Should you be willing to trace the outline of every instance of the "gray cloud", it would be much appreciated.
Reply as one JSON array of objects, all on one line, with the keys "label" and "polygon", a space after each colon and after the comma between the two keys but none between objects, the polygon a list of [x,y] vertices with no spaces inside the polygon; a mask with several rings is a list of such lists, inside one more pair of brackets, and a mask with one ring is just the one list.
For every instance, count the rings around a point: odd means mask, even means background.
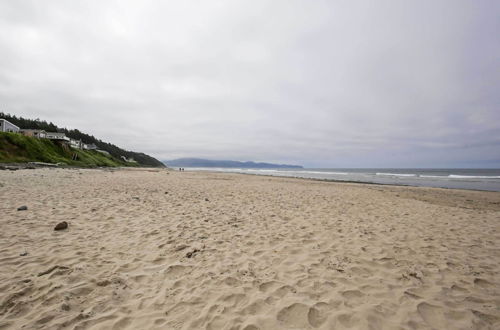
[{"label": "gray cloud", "polygon": [[0,110],[32,118],[38,117],[84,131],[126,148],[145,152],[162,159],[190,156],[299,163],[310,166],[366,167],[499,166],[500,136],[500,43],[498,38],[500,5],[495,1],[279,1],[43,1],[19,1],[0,2]]}]

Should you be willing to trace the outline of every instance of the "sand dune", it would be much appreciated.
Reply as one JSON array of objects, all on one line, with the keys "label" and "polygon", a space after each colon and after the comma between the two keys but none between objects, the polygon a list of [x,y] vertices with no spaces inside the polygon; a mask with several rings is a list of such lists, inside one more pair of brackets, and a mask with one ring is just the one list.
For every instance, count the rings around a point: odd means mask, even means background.
[{"label": "sand dune", "polygon": [[[174,172],[163,170],[76,170],[41,169],[11,172],[0,170],[0,329],[393,329],[500,329],[500,193],[319,182],[295,179],[229,174]],[[68,230],[54,231],[54,226],[63,220],[69,223]],[[20,205],[27,205],[28,211],[16,211]]]}]

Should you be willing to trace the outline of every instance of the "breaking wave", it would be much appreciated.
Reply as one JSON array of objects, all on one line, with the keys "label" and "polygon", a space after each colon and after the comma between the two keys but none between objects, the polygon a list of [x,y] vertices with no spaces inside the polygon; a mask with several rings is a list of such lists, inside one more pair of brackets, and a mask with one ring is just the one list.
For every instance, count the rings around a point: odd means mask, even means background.
[{"label": "breaking wave", "polygon": [[381,172],[383,173],[376,173],[376,175],[383,176],[392,176],[409,177],[417,177],[417,174],[408,174],[392,173],[385,173]]},{"label": "breaking wave", "polygon": [[450,175],[447,177],[451,178],[466,179],[500,179],[500,176],[478,176],[460,175]]}]

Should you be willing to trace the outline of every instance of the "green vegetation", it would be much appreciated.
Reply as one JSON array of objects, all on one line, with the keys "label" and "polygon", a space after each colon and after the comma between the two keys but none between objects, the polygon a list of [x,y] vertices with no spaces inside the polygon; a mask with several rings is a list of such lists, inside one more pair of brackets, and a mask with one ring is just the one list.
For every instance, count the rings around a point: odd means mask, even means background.
[{"label": "green vegetation", "polygon": [[0,132],[0,163],[14,163],[33,162],[62,163],[73,166],[89,167],[108,166],[114,167],[119,166],[138,166],[134,163],[128,163],[113,157],[94,150],[84,150],[74,149],[60,144],[47,139],[40,139],[29,137],[16,133],[8,133]]},{"label": "green vegetation", "polygon": [[128,151],[120,148],[115,145],[100,140],[91,135],[82,132],[76,129],[69,130],[65,128],[60,128],[51,122],[50,123],[37,119],[33,120],[15,116],[6,113],[0,112],[0,117],[7,120],[22,129],[40,129],[49,132],[58,132],[65,133],[66,136],[76,140],[80,140],[86,144],[94,144],[101,150],[109,152],[115,159],[119,159],[123,156],[127,158],[133,158],[140,166],[165,167],[163,163],[152,157],[143,153]]}]

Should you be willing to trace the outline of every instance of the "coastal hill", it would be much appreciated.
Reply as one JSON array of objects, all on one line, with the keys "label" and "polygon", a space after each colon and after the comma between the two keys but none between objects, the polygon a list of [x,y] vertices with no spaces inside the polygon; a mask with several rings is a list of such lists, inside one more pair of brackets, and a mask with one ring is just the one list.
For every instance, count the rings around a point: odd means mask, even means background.
[{"label": "coastal hill", "polygon": [[50,123],[37,119],[36,120],[28,119],[0,112],[0,118],[4,119],[17,126],[22,129],[26,129],[43,130],[49,132],[54,132],[63,133],[69,138],[80,141],[85,144],[94,145],[97,150],[84,150],[63,148],[61,145],[48,139],[42,139],[26,136],[16,133],[0,133],[0,163],[44,162],[55,163],[64,163],[68,165],[81,166],[135,166],[158,167],[166,167],[163,163],[156,159],[143,153],[130,151],[125,150],[117,146],[75,129],[60,128],[51,122]]},{"label": "coastal hill", "polygon": [[18,133],[12,133],[0,132],[0,169],[2,163],[22,163],[35,162],[84,167],[107,167],[130,166],[138,166],[137,163],[129,163],[104,153],[93,150],[68,149],[57,143],[49,139],[40,139],[22,135]]},{"label": "coastal hill", "polygon": [[195,158],[179,158],[181,159],[169,160],[163,161],[167,166],[178,167],[211,167],[234,168],[304,168],[301,166],[297,165],[277,164],[257,162],[248,161],[246,162],[227,160],[211,160]]}]

